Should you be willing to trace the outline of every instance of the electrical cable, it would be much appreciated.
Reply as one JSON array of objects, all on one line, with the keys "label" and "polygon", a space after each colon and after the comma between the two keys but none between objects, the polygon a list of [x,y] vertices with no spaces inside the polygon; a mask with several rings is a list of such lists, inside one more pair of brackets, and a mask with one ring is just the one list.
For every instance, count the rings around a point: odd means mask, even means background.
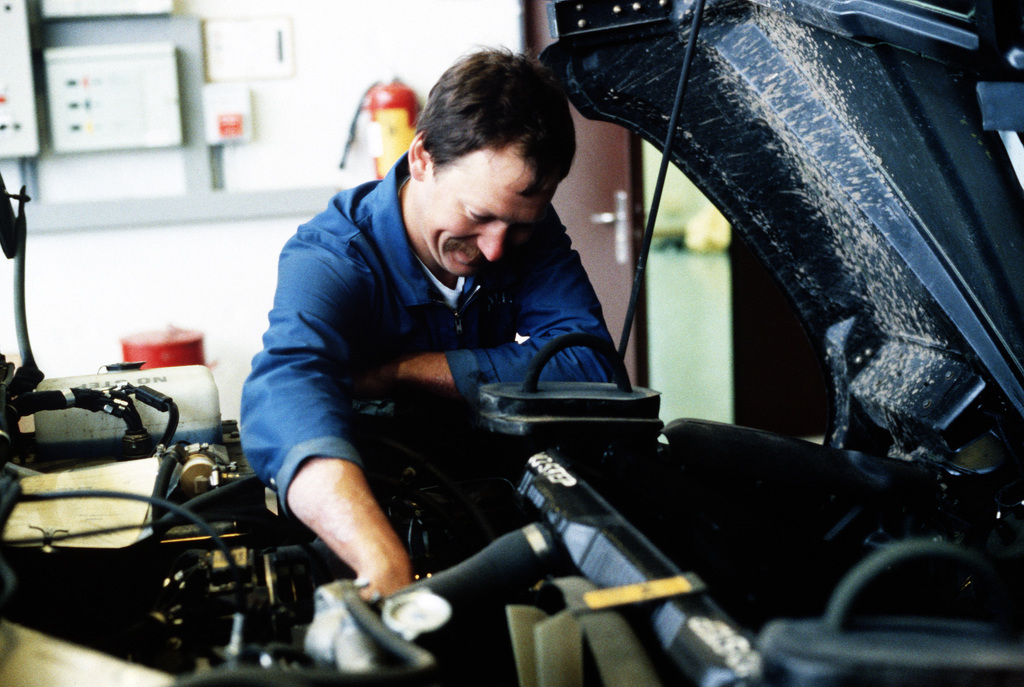
[{"label": "electrical cable", "polygon": [[63,391],[57,390],[50,390],[46,391],[33,391],[20,394],[8,405],[18,419],[46,410],[63,410],[68,408],[68,400]]},{"label": "electrical cable", "polygon": [[[102,412],[118,418],[124,421],[128,431],[141,431],[145,429],[140,416],[131,398],[123,391],[115,388],[102,391],[80,387],[69,389],[74,398],[74,407],[80,408],[93,412]],[[52,392],[42,392],[42,394],[51,395],[62,392],[54,391]],[[35,408],[38,410],[47,408]]]},{"label": "electrical cable", "polygon": [[111,403],[105,400],[100,410],[124,420],[129,432],[142,432],[146,431],[139,412],[127,389],[122,389],[115,387],[107,390],[101,395],[106,396],[120,403]]},{"label": "electrical cable", "polygon": [[670,153],[675,136],[684,96],[704,10],[705,0],[696,0],[687,47],[684,56],[662,153],[662,158],[649,212],[641,249],[637,264],[632,290],[618,349],[619,356],[625,355],[643,281],[653,236],[655,222],[657,217],[666,176]]},{"label": "electrical cable", "polygon": [[164,432],[158,443],[158,447],[169,447],[177,428],[179,420],[179,408],[172,398],[155,389],[145,385],[137,386],[126,383],[120,387],[127,393],[134,396],[137,400],[158,411],[168,413],[168,420]]}]

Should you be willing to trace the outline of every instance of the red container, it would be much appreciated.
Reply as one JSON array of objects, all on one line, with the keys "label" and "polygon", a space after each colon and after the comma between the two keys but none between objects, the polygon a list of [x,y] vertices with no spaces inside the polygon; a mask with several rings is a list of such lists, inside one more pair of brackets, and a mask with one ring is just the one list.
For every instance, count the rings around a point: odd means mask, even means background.
[{"label": "red container", "polygon": [[170,327],[162,331],[145,332],[125,337],[121,341],[124,362],[145,362],[143,369],[205,364],[203,338],[201,332]]}]

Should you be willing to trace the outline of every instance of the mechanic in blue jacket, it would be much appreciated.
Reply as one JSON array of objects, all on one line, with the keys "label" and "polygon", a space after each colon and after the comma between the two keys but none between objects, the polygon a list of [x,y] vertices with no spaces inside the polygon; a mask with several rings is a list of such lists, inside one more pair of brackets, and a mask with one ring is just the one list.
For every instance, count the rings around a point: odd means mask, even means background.
[{"label": "mechanic in blue jacket", "polygon": [[[286,509],[319,536],[373,591],[388,595],[412,581],[409,557],[369,490],[353,434],[353,399],[390,397],[406,390],[426,391],[448,399],[472,400],[480,384],[522,380],[530,359],[544,342],[565,332],[589,332],[610,340],[596,296],[550,202],[559,183],[568,173],[575,150],[574,129],[565,96],[555,78],[535,59],[501,50],[483,50],[460,59],[432,87],[409,151],[384,178],[335,195],[327,210],[300,227],[281,252],[277,289],[268,329],[243,390],[241,428],[244,453],[261,478],[276,489]],[[544,368],[544,379],[607,381],[607,364],[587,349],[574,348],[561,352]]]}]

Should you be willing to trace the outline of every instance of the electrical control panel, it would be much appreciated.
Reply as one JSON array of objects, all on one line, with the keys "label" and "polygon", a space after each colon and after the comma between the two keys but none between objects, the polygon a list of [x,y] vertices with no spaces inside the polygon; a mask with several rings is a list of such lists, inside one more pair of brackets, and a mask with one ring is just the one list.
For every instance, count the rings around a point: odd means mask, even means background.
[{"label": "electrical control panel", "polygon": [[38,154],[38,133],[26,4],[26,0],[7,0],[0,4],[0,158],[28,157]]},{"label": "electrical control panel", "polygon": [[56,152],[67,152],[176,146],[182,144],[182,132],[175,47],[172,43],[147,43],[143,44],[64,47],[44,50],[47,79],[47,91],[53,147]]}]

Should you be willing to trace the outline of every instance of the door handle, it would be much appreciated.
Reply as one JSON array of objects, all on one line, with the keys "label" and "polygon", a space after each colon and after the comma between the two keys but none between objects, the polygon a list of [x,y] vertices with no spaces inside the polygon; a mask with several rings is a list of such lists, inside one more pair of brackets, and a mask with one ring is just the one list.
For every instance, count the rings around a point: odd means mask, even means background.
[{"label": "door handle", "polygon": [[615,194],[615,212],[608,212],[596,213],[591,216],[591,222],[597,225],[614,225],[615,236],[614,245],[616,262],[620,264],[626,264],[630,257],[630,232],[628,206],[628,193],[624,190],[617,190]]}]

